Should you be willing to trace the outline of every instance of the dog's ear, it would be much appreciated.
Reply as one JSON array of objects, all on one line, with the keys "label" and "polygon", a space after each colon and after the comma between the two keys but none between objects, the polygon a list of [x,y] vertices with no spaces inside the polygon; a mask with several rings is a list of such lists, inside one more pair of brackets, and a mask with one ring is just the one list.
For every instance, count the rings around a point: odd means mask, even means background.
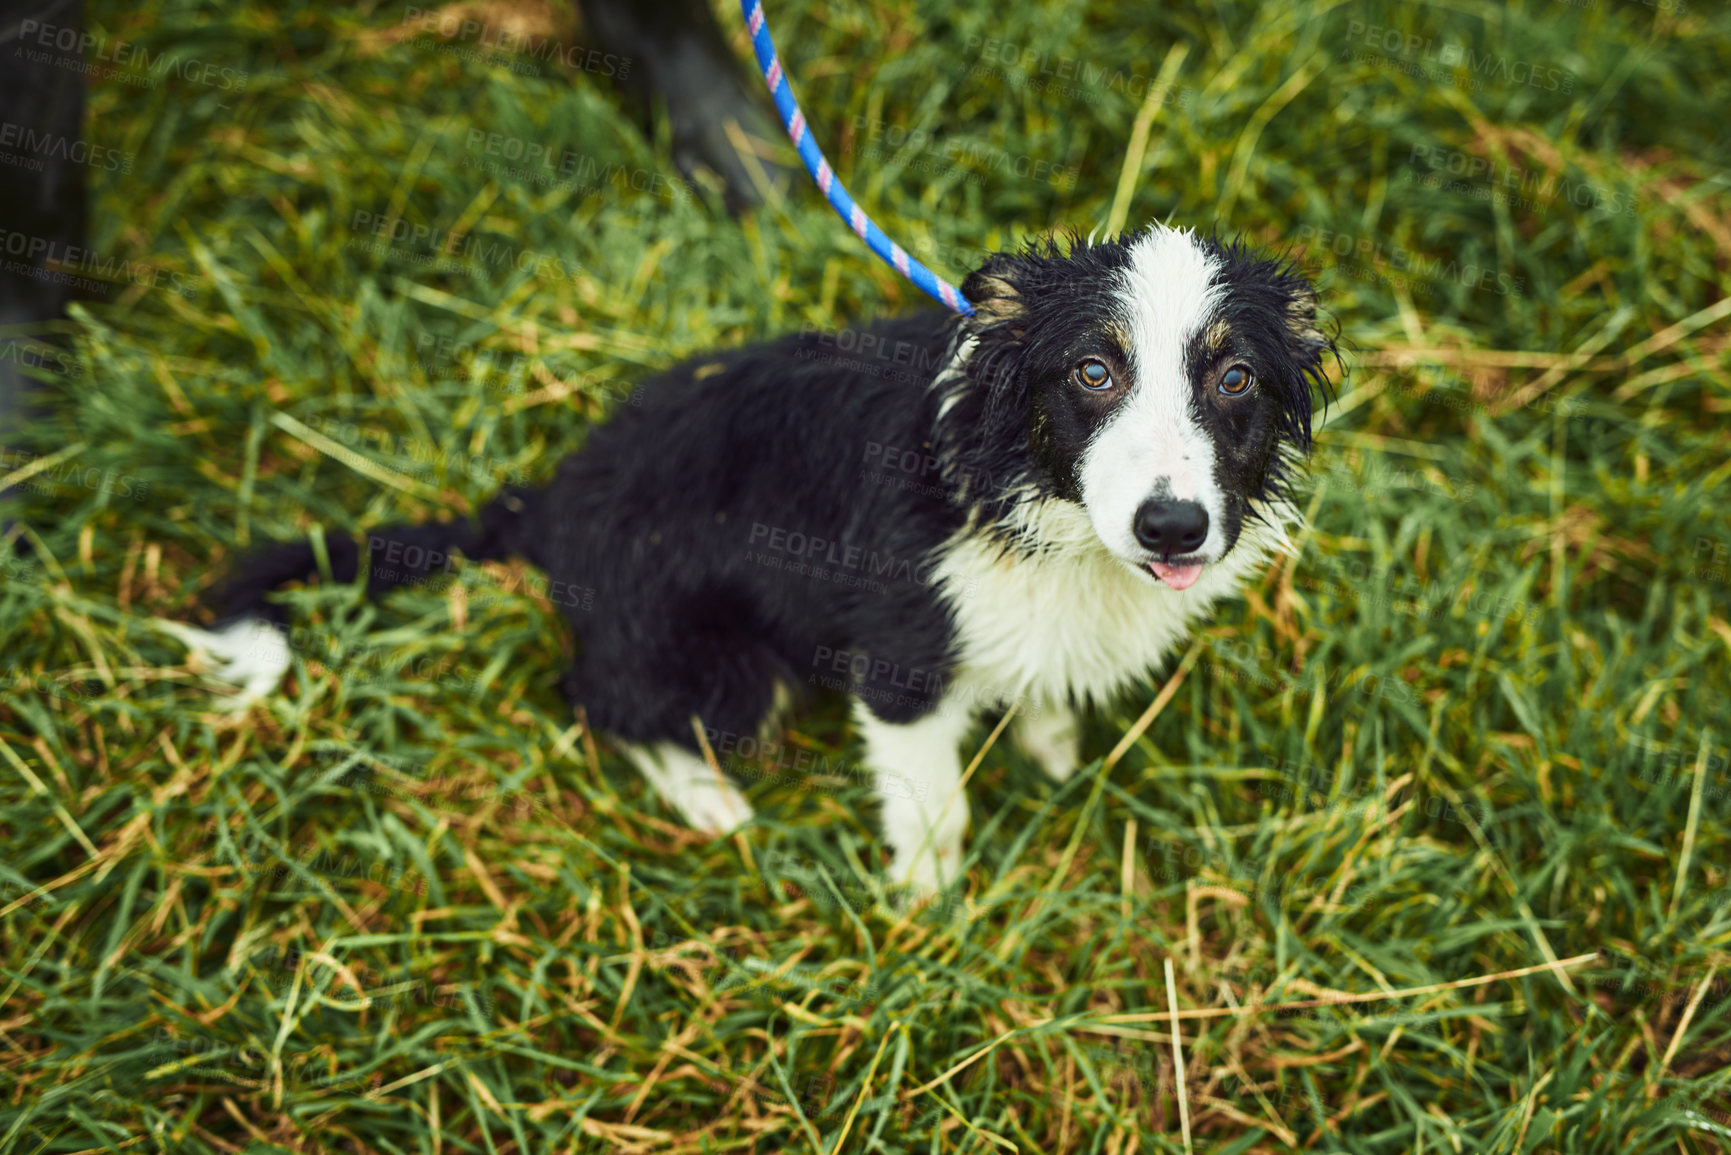
[{"label": "dog's ear", "polygon": [[1026,284],[1025,269],[1020,258],[1005,254],[994,254],[964,281],[961,292],[976,309],[969,326],[977,336],[990,332],[1007,332],[1013,336],[1020,336],[1019,324],[1027,314],[1028,304],[1024,296]]},{"label": "dog's ear", "polygon": [[1325,407],[1331,398],[1332,386],[1324,366],[1325,359],[1331,355],[1339,367],[1340,359],[1337,344],[1338,328],[1332,337],[1320,318],[1317,295],[1313,283],[1301,273],[1293,271],[1280,278],[1287,295],[1283,318],[1287,347],[1291,360],[1291,395],[1285,398],[1282,407],[1289,438],[1304,452],[1308,452],[1312,442],[1311,415],[1313,389],[1320,393]]},{"label": "dog's ear", "polygon": [[1288,279],[1289,297],[1285,312],[1286,329],[1294,353],[1306,366],[1319,363],[1324,351],[1330,349],[1333,343],[1321,330],[1318,323],[1317,295],[1313,284],[1301,275],[1294,275]]},{"label": "dog's ear", "polygon": [[1011,492],[1018,480],[1031,473],[1027,433],[1027,380],[1023,371],[1030,328],[1034,320],[1033,286],[1039,283],[1040,266],[1036,254],[993,254],[963,282],[962,291],[975,310],[963,320],[957,336],[965,338],[956,348],[963,357],[963,371],[938,378],[942,396],[934,448],[946,479],[974,497],[989,500],[978,479],[991,479],[986,488]]}]

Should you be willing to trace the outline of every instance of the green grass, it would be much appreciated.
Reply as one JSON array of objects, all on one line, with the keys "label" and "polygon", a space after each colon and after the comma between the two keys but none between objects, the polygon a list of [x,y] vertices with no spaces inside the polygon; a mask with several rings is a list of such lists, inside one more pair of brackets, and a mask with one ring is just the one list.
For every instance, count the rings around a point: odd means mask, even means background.
[{"label": "green grass", "polygon": [[[245,91],[171,75],[92,90],[89,137],[134,156],[128,173],[94,172],[93,251],[155,270],[82,313],[76,368],[18,447],[62,456],[27,479],[16,453],[0,469],[35,555],[0,585],[0,1073],[0,1151],[1182,1151],[1180,1096],[1196,1152],[1709,1152],[1731,1137],[1726,978],[1730,973],[1731,497],[1725,315],[1731,240],[1731,18],[1711,4],[1338,5],[770,4],[777,40],[821,143],[885,229],[954,280],[973,255],[1058,229],[1106,226],[1150,76],[1186,45],[1129,187],[1128,222],[1221,223],[1269,245],[1301,238],[1349,347],[1349,374],[1322,430],[1301,555],[1273,567],[1165,672],[1088,723],[1088,770],[1058,789],[1006,740],[977,769],[965,902],[904,920],[871,905],[880,849],[858,776],[758,768],[755,825],[723,842],[693,836],[573,720],[556,687],[571,640],[519,566],[467,569],[453,591],[402,590],[377,607],[332,584],[290,595],[301,648],[284,691],[238,719],[225,715],[151,617],[185,618],[247,546],[474,508],[515,472],[539,479],[647,372],[702,350],[921,305],[917,292],[868,256],[809,188],[743,222],[630,174],[670,174],[664,145],[638,132],[605,78],[405,37],[401,6],[96,4],[92,28],[148,51],[244,71]],[[553,188],[474,165],[473,128],[564,150],[625,185]],[[782,742],[847,770],[858,753],[839,705],[799,714]],[[419,243],[377,252],[357,212],[474,238],[451,262]],[[1233,1012],[1182,1023],[1183,1096],[1174,1081],[1168,1002]],[[1364,41],[1373,24],[1430,40],[1405,58]],[[987,39],[1044,54],[1024,84]],[[1460,984],[1598,952],[1588,963]],[[1330,993],[1430,992],[1347,1004]]]}]

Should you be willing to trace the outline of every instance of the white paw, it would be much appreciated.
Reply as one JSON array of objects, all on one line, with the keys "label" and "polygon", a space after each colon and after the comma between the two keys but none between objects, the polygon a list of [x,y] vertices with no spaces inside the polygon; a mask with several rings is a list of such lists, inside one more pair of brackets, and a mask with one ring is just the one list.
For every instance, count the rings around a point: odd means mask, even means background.
[{"label": "white paw", "polygon": [[1066,782],[1074,773],[1080,763],[1080,726],[1074,714],[1067,706],[1047,706],[1032,713],[1019,716],[1017,733],[1020,744],[1050,778],[1059,783]]},{"label": "white paw", "polygon": [[242,712],[254,702],[273,692],[292,663],[288,637],[277,625],[263,619],[249,617],[231,623],[217,631],[209,631],[162,619],[155,619],[156,626],[186,645],[201,666],[215,660],[221,667],[205,675],[211,680],[239,688],[239,693],[226,701],[225,708]]},{"label": "white paw", "polygon": [[692,752],[670,743],[661,743],[651,747],[622,743],[623,750],[655,792],[678,812],[685,822],[695,830],[712,835],[726,834],[749,821],[755,813],[740,791],[706,761]]},{"label": "white paw", "polygon": [[860,731],[866,743],[868,761],[876,773],[877,792],[881,802],[884,839],[892,851],[886,881],[903,889],[903,903],[925,899],[961,881],[964,839],[969,813],[957,748],[971,721],[971,710],[937,710],[911,723],[888,723],[877,718],[861,703],[855,707]]},{"label": "white paw", "polygon": [[962,841],[958,835],[942,847],[925,846],[911,851],[898,846],[893,852],[888,869],[888,880],[893,886],[904,887],[908,901],[918,902],[935,896],[948,886],[961,881]]},{"label": "white paw", "polygon": [[669,795],[668,800],[694,830],[714,836],[726,835],[754,818],[754,811],[742,793],[729,782],[699,782],[687,784],[680,793]]}]

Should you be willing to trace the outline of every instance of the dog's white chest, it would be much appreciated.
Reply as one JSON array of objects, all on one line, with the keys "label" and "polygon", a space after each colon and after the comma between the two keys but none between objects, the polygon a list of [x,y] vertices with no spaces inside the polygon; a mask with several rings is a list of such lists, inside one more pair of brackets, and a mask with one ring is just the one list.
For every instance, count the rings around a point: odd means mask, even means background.
[{"label": "dog's white chest", "polygon": [[1087,526],[1059,510],[1040,518],[1044,548],[1031,556],[1001,551],[987,538],[969,535],[953,542],[937,572],[957,625],[960,657],[955,689],[961,693],[1006,700],[1027,694],[1049,702],[1105,700],[1153,668],[1183,640],[1219,597],[1233,592],[1252,559],[1241,558],[1216,567],[1188,591],[1174,591],[1142,577],[1106,552]]}]

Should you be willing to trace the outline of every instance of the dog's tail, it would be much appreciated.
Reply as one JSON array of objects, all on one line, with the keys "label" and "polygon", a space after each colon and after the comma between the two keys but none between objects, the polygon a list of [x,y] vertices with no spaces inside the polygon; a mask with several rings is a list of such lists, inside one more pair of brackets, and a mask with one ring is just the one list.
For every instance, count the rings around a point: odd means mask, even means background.
[{"label": "dog's tail", "polygon": [[[331,576],[338,581],[352,582],[365,564],[368,596],[377,597],[393,587],[440,580],[455,571],[457,554],[471,561],[520,557],[535,564],[544,564],[532,534],[533,514],[541,494],[511,488],[481,510],[476,522],[460,521],[383,527],[356,541],[345,537],[326,540]],[[317,554],[310,543],[271,546],[245,560],[210,600],[223,623],[213,631],[161,620],[156,624],[195,651],[220,662],[213,679],[241,688],[230,707],[240,709],[273,690],[292,663],[284,609],[268,600],[271,592],[289,581],[319,577]]]},{"label": "dog's tail", "polygon": [[[536,544],[526,529],[538,493],[510,488],[479,512],[478,519],[381,527],[368,533],[362,542],[343,537],[326,540],[331,576],[339,582],[352,582],[363,565],[367,567],[367,594],[375,599],[393,587],[434,582],[456,571],[459,555],[471,561],[519,557],[540,565]],[[317,555],[310,542],[272,546],[248,558],[211,598],[221,620],[255,617],[283,623],[282,609],[266,600],[271,591],[290,581],[318,577]]]}]

